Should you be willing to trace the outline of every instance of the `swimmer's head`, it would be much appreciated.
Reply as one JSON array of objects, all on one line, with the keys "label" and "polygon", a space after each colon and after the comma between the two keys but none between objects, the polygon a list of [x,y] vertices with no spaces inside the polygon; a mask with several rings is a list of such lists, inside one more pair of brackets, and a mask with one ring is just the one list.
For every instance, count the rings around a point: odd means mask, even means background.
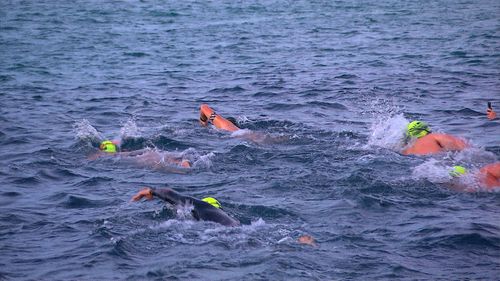
[{"label": "swimmer's head", "polygon": [[221,205],[218,200],[212,197],[206,197],[201,200],[205,202],[206,202],[215,207],[219,209],[221,208]]},{"label": "swimmer's head", "polygon": [[456,165],[458,166],[453,166],[451,171],[450,172],[450,176],[454,177],[458,177],[466,174],[467,173],[467,169],[462,166],[460,166]]},{"label": "swimmer's head", "polygon": [[409,138],[420,138],[425,136],[429,133],[431,132],[430,128],[427,123],[426,123],[422,121],[411,121],[407,126],[406,133],[406,137]]},{"label": "swimmer's head", "polygon": [[104,152],[111,153],[115,153],[117,152],[117,148],[115,144],[107,139],[100,144],[99,149]]}]

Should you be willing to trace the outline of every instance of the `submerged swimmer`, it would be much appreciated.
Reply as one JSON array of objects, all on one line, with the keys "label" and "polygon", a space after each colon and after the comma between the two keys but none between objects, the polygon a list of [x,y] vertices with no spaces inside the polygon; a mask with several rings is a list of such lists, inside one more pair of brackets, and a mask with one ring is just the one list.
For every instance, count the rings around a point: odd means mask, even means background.
[{"label": "submerged swimmer", "polygon": [[[475,181],[478,187],[483,190],[491,191],[500,188],[500,162],[496,162],[483,167],[478,171],[471,174]],[[450,172],[450,175],[454,178],[451,184],[451,188],[457,190],[472,192],[477,190],[461,180],[462,176],[470,174],[468,170],[461,166],[454,166]]]},{"label": "submerged swimmer", "polygon": [[168,170],[168,165],[172,165],[184,168],[189,168],[192,166],[189,160],[183,159],[180,157],[176,156],[172,153],[164,151],[159,151],[154,149],[146,148],[138,150],[126,152],[121,152],[118,145],[119,141],[104,140],[99,146],[100,152],[89,157],[89,159],[93,160],[99,157],[108,156],[119,156],[132,161],[136,164],[158,170]]},{"label": "submerged swimmer", "polygon": [[464,140],[447,134],[431,132],[430,128],[425,122],[419,121],[413,121],[407,126],[405,143],[407,143],[407,147],[401,153],[405,155],[422,155],[435,154],[450,151],[459,151],[463,150],[469,146]]},{"label": "submerged swimmer", "polygon": [[132,197],[132,201],[138,201],[143,198],[151,201],[155,196],[175,206],[189,205],[193,205],[192,215],[197,220],[213,221],[221,224],[225,226],[239,226],[240,222],[226,214],[222,209],[220,203],[215,198],[209,197],[199,200],[189,196],[184,196],[169,188],[157,189],[146,187],[137,193],[136,195]]}]

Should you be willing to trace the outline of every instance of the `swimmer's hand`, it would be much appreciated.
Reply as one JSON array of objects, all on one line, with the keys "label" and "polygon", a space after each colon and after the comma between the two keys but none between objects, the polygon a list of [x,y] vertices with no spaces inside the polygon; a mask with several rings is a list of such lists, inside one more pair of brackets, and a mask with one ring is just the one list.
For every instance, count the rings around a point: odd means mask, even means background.
[{"label": "swimmer's hand", "polygon": [[493,110],[491,106],[491,102],[488,102],[487,114],[487,118],[490,120],[492,120],[496,118],[496,114]]},{"label": "swimmer's hand", "polygon": [[152,200],[153,198],[152,188],[146,187],[140,191],[135,195],[132,197],[131,201],[138,201],[144,197],[148,200]]}]

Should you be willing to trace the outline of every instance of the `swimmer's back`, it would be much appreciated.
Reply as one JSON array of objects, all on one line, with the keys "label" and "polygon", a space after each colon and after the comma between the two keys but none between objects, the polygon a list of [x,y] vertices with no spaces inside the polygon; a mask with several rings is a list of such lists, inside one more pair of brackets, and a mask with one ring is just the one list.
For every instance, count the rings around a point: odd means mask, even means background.
[{"label": "swimmer's back", "polygon": [[456,137],[446,134],[436,133],[432,133],[418,139],[406,149],[402,151],[402,154],[407,155],[422,155],[435,154],[447,151],[459,151],[464,149],[468,146],[466,142]]}]

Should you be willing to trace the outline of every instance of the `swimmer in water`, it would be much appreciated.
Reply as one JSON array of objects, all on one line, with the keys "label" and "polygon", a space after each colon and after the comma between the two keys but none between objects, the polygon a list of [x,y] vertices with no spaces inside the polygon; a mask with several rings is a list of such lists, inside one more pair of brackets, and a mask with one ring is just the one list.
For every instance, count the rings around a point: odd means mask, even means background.
[{"label": "swimmer in water", "polygon": [[184,196],[169,188],[157,189],[146,187],[140,191],[134,196],[132,197],[132,201],[138,201],[143,198],[151,201],[155,196],[175,206],[191,205],[193,206],[192,215],[197,220],[211,221],[214,222],[219,223],[225,226],[239,226],[240,222],[226,214],[222,209],[220,203],[215,198],[207,197],[199,200],[189,196]]},{"label": "swimmer in water", "polygon": [[491,103],[492,102],[488,102],[487,113],[487,118],[490,120],[494,120],[496,117],[496,112],[494,111],[493,110]]},{"label": "swimmer in water", "polygon": [[[472,175],[480,190],[492,191],[500,188],[500,162],[497,162],[490,164],[483,167],[478,171],[472,174]],[[457,190],[469,192],[477,191],[477,189],[469,186],[461,180],[462,176],[469,174],[469,171],[465,168],[461,166],[454,166],[450,172],[451,177],[452,176],[453,180],[451,184],[451,188]]]},{"label": "swimmer in water", "polygon": [[405,143],[407,143],[406,148],[401,152],[405,155],[427,155],[440,153],[450,151],[460,151],[470,146],[462,139],[447,134],[437,133],[432,133],[427,123],[420,121],[413,121],[407,125]]},{"label": "swimmer in water", "polygon": [[307,245],[315,247],[317,247],[317,243],[316,243],[314,238],[312,236],[308,235],[301,235],[297,240],[298,243],[301,244]]},{"label": "swimmer in water", "polygon": [[200,116],[199,120],[202,126],[206,127],[210,124],[221,130],[232,132],[236,131],[240,129],[233,120],[225,118],[218,114],[211,108],[206,104],[202,104],[200,107]]},{"label": "swimmer in water", "polygon": [[232,137],[233,136],[239,138],[248,140],[257,143],[275,143],[280,142],[286,139],[283,137],[278,137],[272,136],[258,132],[253,131],[246,129],[241,129],[234,118],[231,117],[225,118],[215,112],[211,107],[206,104],[202,104],[200,107],[200,114],[199,121],[202,126],[206,127],[210,124],[216,128],[220,130],[227,131],[233,133]]},{"label": "swimmer in water", "polygon": [[118,156],[125,160],[131,160],[136,164],[156,170],[172,172],[180,172],[180,170],[170,169],[174,166],[181,168],[189,168],[192,166],[190,161],[174,155],[173,153],[148,148],[127,152],[121,152],[117,141],[104,140],[99,146],[99,153],[93,155],[89,157],[90,160],[94,160],[100,157],[109,156]]}]

